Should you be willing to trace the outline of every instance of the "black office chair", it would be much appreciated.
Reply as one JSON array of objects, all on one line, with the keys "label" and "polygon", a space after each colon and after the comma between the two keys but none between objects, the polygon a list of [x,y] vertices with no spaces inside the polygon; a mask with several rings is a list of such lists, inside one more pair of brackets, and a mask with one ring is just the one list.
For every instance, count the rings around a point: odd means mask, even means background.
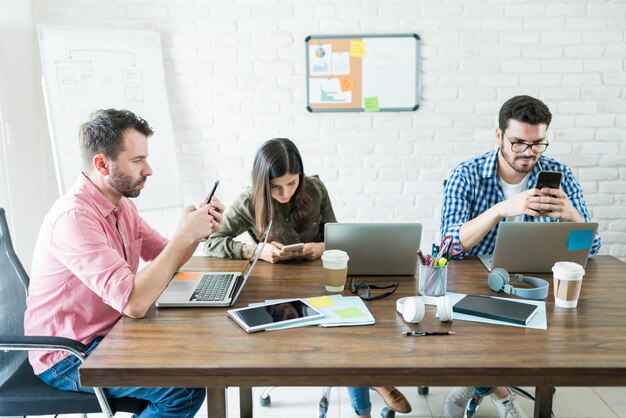
[{"label": "black office chair", "polygon": [[23,324],[29,278],[13,249],[4,210],[0,207],[0,316],[2,320],[0,324],[0,416],[15,416],[87,413],[103,413],[110,418],[117,411],[121,411],[139,414],[147,405],[146,401],[133,398],[121,398],[108,401],[103,390],[95,387],[95,394],[77,392],[61,391],[46,384],[36,376],[27,358],[26,351],[65,351],[77,357],[83,361],[86,357],[86,346],[69,338],[37,336],[24,336]]}]

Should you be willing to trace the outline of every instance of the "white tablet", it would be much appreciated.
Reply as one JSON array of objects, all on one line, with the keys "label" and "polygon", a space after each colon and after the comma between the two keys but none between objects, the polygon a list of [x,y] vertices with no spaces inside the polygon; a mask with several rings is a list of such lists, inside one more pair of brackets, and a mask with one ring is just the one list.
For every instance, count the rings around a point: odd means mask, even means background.
[{"label": "white tablet", "polygon": [[284,301],[267,303],[260,305],[228,310],[228,315],[247,332],[256,332],[280,324],[286,324],[309,320],[326,316],[321,312],[301,299],[293,299]]}]

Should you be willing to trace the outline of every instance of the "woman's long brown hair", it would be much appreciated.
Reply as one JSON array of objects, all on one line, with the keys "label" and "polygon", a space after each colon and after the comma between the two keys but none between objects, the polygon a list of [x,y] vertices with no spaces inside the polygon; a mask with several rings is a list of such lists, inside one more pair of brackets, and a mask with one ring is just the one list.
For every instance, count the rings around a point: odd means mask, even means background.
[{"label": "woman's long brown hair", "polygon": [[299,178],[299,185],[289,203],[296,212],[298,217],[302,218],[310,211],[311,199],[305,192],[305,179],[303,165],[300,153],[294,143],[286,138],[275,138],[267,141],[261,145],[255,156],[252,173],[252,202],[255,213],[256,232],[257,238],[261,237],[266,227],[275,215],[274,201],[271,195],[271,180],[289,174],[297,174]]}]

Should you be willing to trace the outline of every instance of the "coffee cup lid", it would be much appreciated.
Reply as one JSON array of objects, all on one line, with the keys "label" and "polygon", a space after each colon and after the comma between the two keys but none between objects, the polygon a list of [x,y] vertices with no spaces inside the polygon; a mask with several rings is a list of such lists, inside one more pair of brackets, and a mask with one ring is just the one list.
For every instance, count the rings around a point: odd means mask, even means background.
[{"label": "coffee cup lid", "polygon": [[348,255],[345,251],[339,250],[326,250],[322,255],[321,259],[324,261],[345,261],[349,260],[349,256]]},{"label": "coffee cup lid", "polygon": [[572,262],[562,261],[564,262],[556,262],[552,268],[553,273],[559,275],[559,278],[565,279],[582,277],[585,273],[584,268],[579,264]]}]

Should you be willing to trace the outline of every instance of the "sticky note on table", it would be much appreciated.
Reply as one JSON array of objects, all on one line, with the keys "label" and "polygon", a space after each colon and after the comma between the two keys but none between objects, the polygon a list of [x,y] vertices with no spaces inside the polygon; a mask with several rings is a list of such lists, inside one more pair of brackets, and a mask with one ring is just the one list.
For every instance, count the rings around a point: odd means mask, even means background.
[{"label": "sticky note on table", "polygon": [[350,44],[350,56],[353,57],[363,57],[365,54],[365,43],[362,41],[351,41]]},{"label": "sticky note on table", "polygon": [[343,92],[350,91],[355,91],[356,89],[356,84],[353,76],[340,76],[339,78],[341,91]]},{"label": "sticky note on table", "polygon": [[201,273],[186,273],[182,272],[184,273],[178,273],[176,276],[176,280],[193,280],[200,279],[202,275]]},{"label": "sticky note on table", "polygon": [[334,312],[338,317],[342,319],[346,319],[357,318],[365,316],[366,315],[362,311],[355,307],[351,307],[349,308],[339,309],[334,311]]},{"label": "sticky note on table", "polygon": [[591,230],[573,230],[569,232],[568,241],[568,251],[572,251],[583,250],[591,248],[593,241],[594,236],[593,232],[595,231]]},{"label": "sticky note on table", "polygon": [[306,301],[311,305],[316,308],[320,308],[325,307],[336,305],[336,302],[332,300],[327,296],[323,296],[319,297],[316,297],[307,299]]},{"label": "sticky note on table", "polygon": [[365,97],[364,100],[364,111],[367,112],[379,112],[380,110],[378,98],[377,96],[372,96],[374,97]]}]

